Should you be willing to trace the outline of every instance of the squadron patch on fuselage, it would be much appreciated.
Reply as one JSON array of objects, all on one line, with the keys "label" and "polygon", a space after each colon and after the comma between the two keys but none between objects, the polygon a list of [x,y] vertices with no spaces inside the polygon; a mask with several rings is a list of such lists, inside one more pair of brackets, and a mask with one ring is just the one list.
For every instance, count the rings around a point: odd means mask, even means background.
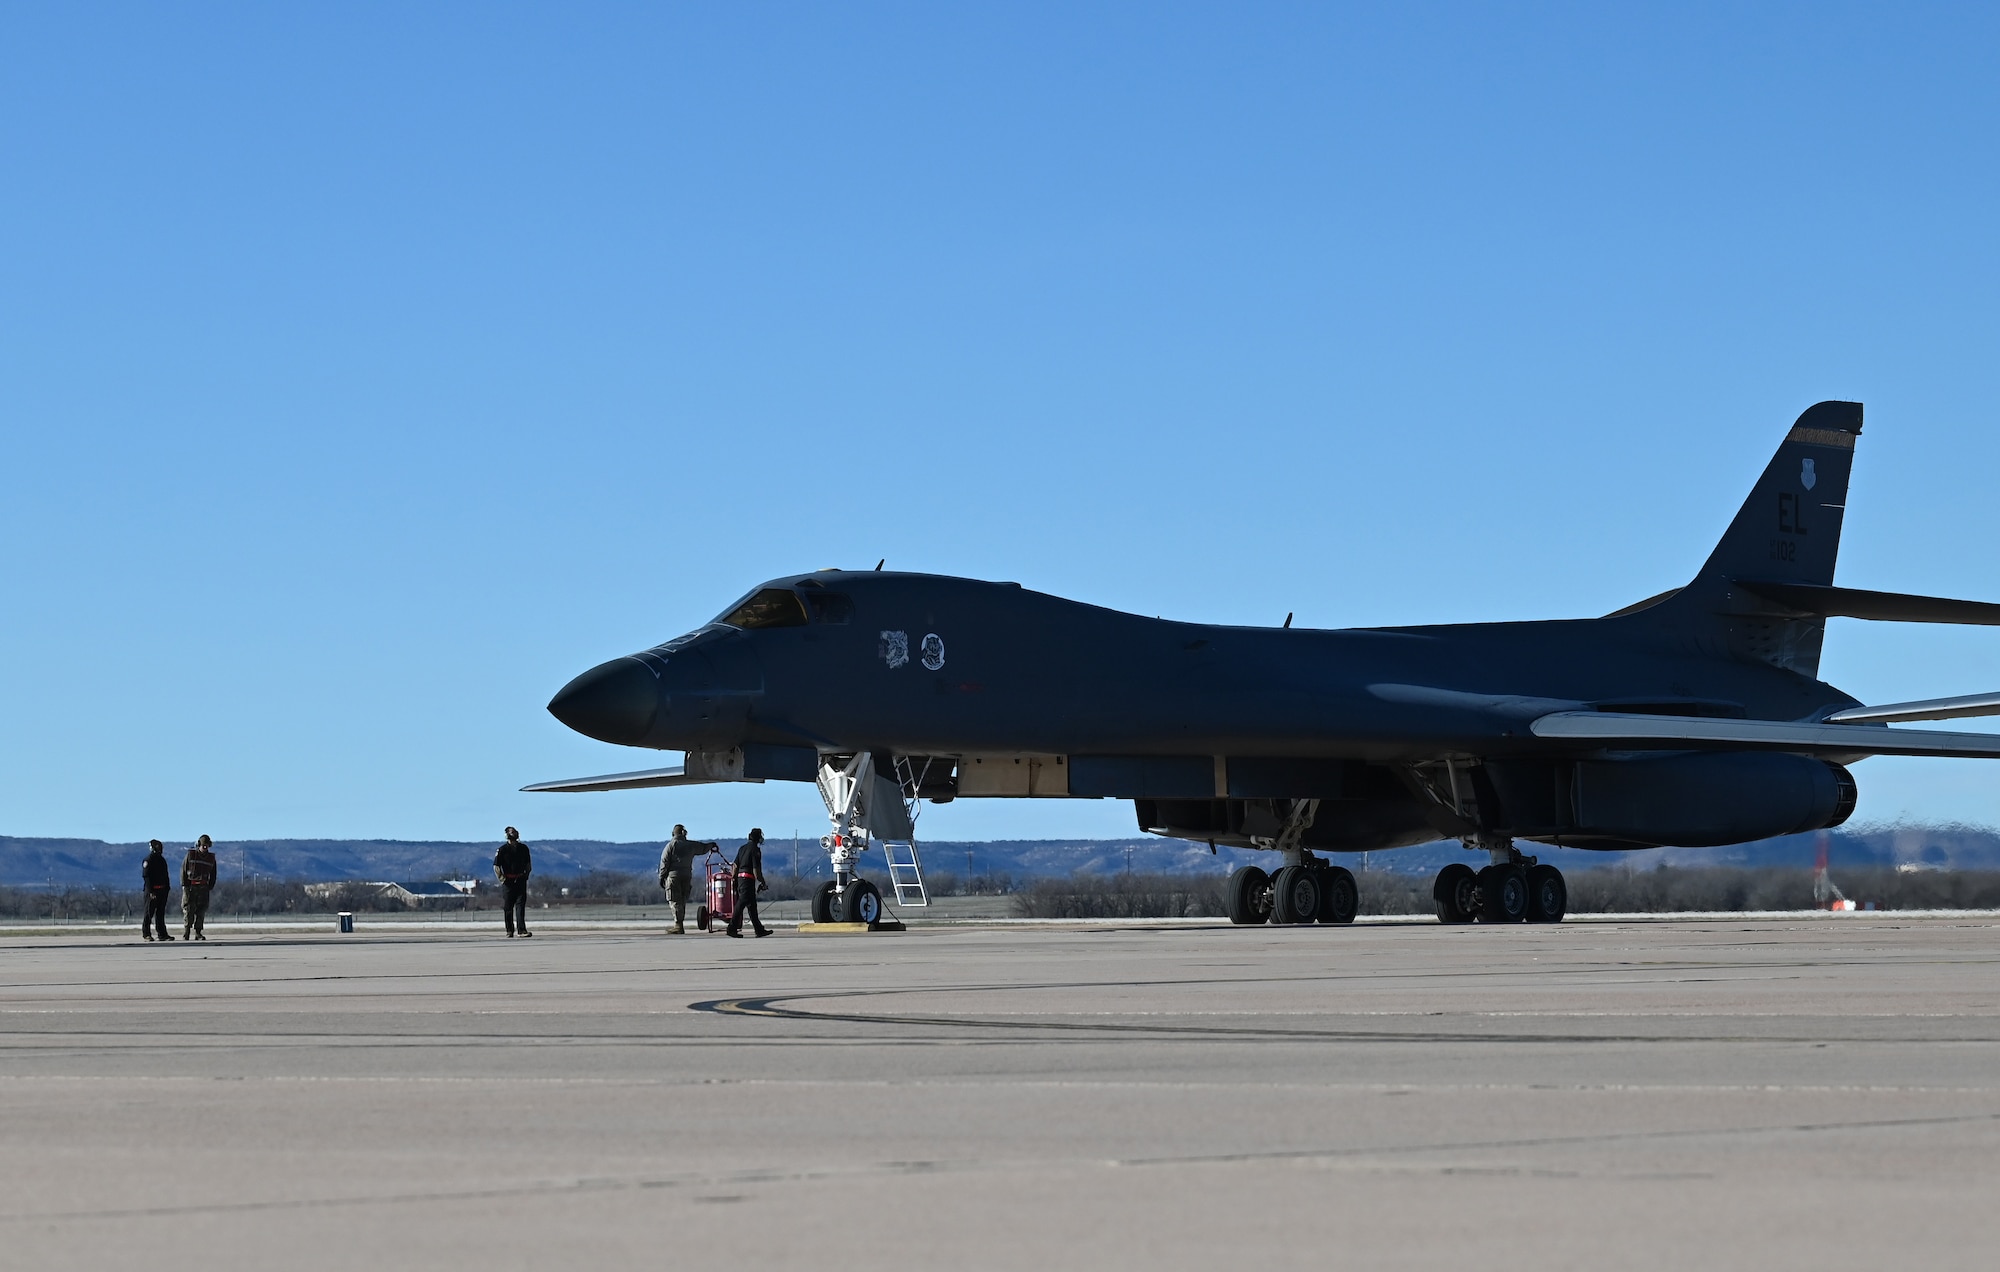
[{"label": "squadron patch on fuselage", "polygon": [[1816,482],[1815,464],[1813,458],[1804,458],[1800,480],[1803,487],[1809,491],[1815,487]]},{"label": "squadron patch on fuselage", "polygon": [[908,635],[903,631],[886,631],[881,631],[878,649],[879,655],[890,669],[897,668],[907,664],[909,659]]},{"label": "squadron patch on fuselage", "polygon": [[921,661],[926,668],[933,671],[939,670],[944,666],[945,660],[944,643],[939,635],[932,633],[925,636],[921,644]]}]

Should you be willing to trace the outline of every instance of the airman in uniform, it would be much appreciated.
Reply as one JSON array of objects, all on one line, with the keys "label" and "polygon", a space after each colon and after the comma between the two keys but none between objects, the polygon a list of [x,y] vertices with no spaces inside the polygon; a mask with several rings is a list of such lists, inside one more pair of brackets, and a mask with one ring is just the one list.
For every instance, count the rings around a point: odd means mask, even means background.
[{"label": "airman in uniform", "polygon": [[496,877],[503,889],[503,908],[508,936],[531,937],[526,924],[526,912],[528,881],[532,871],[531,851],[528,845],[520,840],[518,830],[510,826],[505,828],[505,841],[498,849],[493,861]]},{"label": "airman in uniform", "polygon": [[666,890],[673,910],[674,921],[669,934],[684,934],[685,907],[691,891],[695,862],[709,853],[719,849],[715,842],[689,840],[685,825],[677,824],[672,828],[672,837],[663,850],[660,865],[660,886]]},{"label": "airman in uniform", "polygon": [[752,924],[756,937],[765,937],[771,933],[761,922],[757,907],[757,894],[768,887],[762,868],[761,845],[764,837],[761,828],[752,828],[744,845],[738,851],[734,860],[735,882],[735,907],[726,930],[730,937],[741,937],[741,926],[746,914]]},{"label": "airman in uniform", "polygon": [[183,939],[205,940],[204,923],[212,891],[217,881],[217,864],[210,837],[204,833],[185,854],[180,874],[184,920]]},{"label": "airman in uniform", "polygon": [[150,850],[142,865],[142,876],[144,889],[144,909],[142,917],[142,934],[146,940],[172,941],[165,919],[166,908],[171,895],[172,882],[169,864],[164,856],[164,846],[160,840],[154,838],[150,843]]}]

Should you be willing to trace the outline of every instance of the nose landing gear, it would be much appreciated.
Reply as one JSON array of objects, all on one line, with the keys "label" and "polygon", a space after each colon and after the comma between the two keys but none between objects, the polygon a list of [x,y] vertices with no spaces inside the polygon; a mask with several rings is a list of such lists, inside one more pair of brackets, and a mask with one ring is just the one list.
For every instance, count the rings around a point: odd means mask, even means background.
[{"label": "nose landing gear", "polygon": [[[876,770],[871,752],[861,752],[842,763],[822,763],[818,782],[833,828],[821,839],[821,846],[828,851],[834,877],[822,883],[811,898],[811,917],[814,924],[865,924],[872,930],[901,930],[900,924],[885,921],[885,909],[879,889],[856,872],[859,858],[872,833],[911,844],[911,858],[904,868],[915,872],[913,799],[906,803],[901,787]],[[910,886],[920,899],[908,904],[923,904],[920,873]],[[890,857],[892,875],[899,862]]]}]

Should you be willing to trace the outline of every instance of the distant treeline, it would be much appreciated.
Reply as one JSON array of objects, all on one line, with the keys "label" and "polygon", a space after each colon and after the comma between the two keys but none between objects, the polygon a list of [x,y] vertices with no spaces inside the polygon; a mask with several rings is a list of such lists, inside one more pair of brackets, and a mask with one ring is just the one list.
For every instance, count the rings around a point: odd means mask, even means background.
[{"label": "distant treeline", "polygon": [[[1245,864],[1269,865],[1268,853],[1155,837],[1127,839],[1065,839],[968,842],[932,840],[922,843],[922,856],[936,879],[946,870],[962,878],[1019,881],[1119,874],[1208,876]],[[392,880],[422,882],[453,878],[490,879],[494,843],[367,840],[227,840],[216,843],[222,879],[230,880]],[[1897,824],[1838,828],[1825,837],[1828,855],[1835,872],[1911,867],[1956,871],[2000,870],[2000,830],[1980,826]],[[0,836],[0,884],[38,891],[137,885],[144,844]],[[1571,877],[1603,870],[1711,867],[1810,868],[1819,854],[1819,834],[1807,833],[1716,849],[1663,848],[1625,853],[1536,846],[1533,852]],[[536,877],[548,882],[560,877],[574,885],[597,873],[650,876],[661,855],[658,841],[623,843],[538,838],[531,827],[522,828],[533,845]],[[1427,880],[1446,863],[1467,858],[1457,841],[1443,841],[1345,860],[1350,869],[1398,873]],[[828,861],[815,835],[778,835],[766,842],[765,865],[771,877],[828,879]],[[863,855],[863,872],[878,878],[883,868],[878,848]],[[726,855],[741,841],[698,826],[696,834],[717,839]],[[184,841],[171,838],[169,861],[178,864]],[[973,884],[981,892],[1006,888]]]},{"label": "distant treeline", "polygon": [[[224,881],[216,885],[209,912],[219,918],[234,916],[263,917],[291,914],[330,914],[340,912],[407,912],[412,908],[450,910],[498,910],[500,901],[497,889],[484,884],[469,896],[447,898],[414,908],[379,884],[360,882],[329,884],[269,880]],[[0,918],[53,920],[130,918],[135,924],[142,905],[139,889],[89,885],[49,889],[25,889],[0,886]],[[534,907],[659,906],[667,901],[655,874],[594,870],[578,875],[535,876],[529,894]],[[1010,875],[977,876],[968,884],[949,872],[934,872],[925,880],[933,895],[1006,895],[1018,884]],[[811,876],[767,872],[766,901],[807,900],[822,881]],[[170,919],[178,914],[179,892],[176,888]],[[696,901],[702,894],[701,879],[696,879]]]},{"label": "distant treeline", "polygon": [[[1016,916],[1034,918],[1218,918],[1224,916],[1224,874],[1102,874],[1026,880],[998,873],[967,879],[935,871],[926,881],[933,896],[988,895],[1009,897]],[[1797,868],[1665,867],[1646,870],[1604,869],[1567,875],[1571,913],[1650,913],[1813,909],[1813,870]],[[1849,899],[1881,910],[2000,909],[2000,871],[1899,871],[1882,869],[1838,871],[1834,879]],[[215,917],[378,911],[406,912],[410,907],[377,885],[360,883],[329,885],[261,880],[218,884],[210,909]],[[0,887],[0,918],[53,920],[138,918],[139,890],[83,887],[50,891]],[[537,879],[530,892],[534,907],[658,906],[666,901],[654,875],[595,870],[581,875]],[[1433,913],[1429,879],[1384,871],[1357,872],[1361,915],[1427,915]],[[766,901],[803,900],[822,882],[812,877],[770,874]],[[441,909],[498,909],[496,891],[485,887],[469,897],[446,899]]]}]

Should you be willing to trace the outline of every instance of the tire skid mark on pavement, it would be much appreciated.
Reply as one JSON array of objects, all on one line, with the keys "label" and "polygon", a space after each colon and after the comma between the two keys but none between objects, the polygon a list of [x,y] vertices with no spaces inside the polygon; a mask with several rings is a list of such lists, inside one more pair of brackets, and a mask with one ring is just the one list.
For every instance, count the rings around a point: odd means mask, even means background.
[{"label": "tire skid mark on pavement", "polygon": [[[126,989],[153,993],[166,987],[211,990],[226,1001],[255,1000],[243,991],[260,986],[344,982],[365,986],[384,981],[436,981],[591,976],[666,975],[760,969],[780,965],[807,965],[818,971],[882,966],[878,961],[838,962],[794,957],[649,967],[497,968],[479,970],[351,972],[264,977],[221,983],[211,979],[172,978],[66,982],[0,982],[0,1011],[12,1002],[37,1003],[48,993]],[[1373,984],[1396,979],[1426,980],[1507,978],[1539,980],[1560,977],[1604,977],[1608,974],[1639,971],[1652,973],[1734,971],[1742,976],[1703,978],[1696,982],[1772,978],[1776,972],[1822,971],[1847,967],[1974,966],[2000,964],[2000,956],[1968,955],[1960,957],[1899,958],[1888,964],[1879,959],[1800,959],[1750,964],[1704,959],[1622,959],[1591,962],[1576,966],[1492,967],[1478,964],[1438,969],[1358,967],[1349,970],[1253,977],[1254,984],[1367,982]],[[1150,988],[1238,983],[1233,977],[1004,983],[976,987],[986,989]],[[1678,983],[1687,978],[1663,977],[1623,983]],[[20,1000],[7,997],[10,991],[28,995]],[[895,992],[925,992],[922,988]]]},{"label": "tire skid mark on pavement", "polygon": [[1186,1040],[1402,1043],[1519,1044],[1656,1044],[1669,1043],[1809,1045],[1837,1042],[1844,1045],[1969,1043],[1974,1045],[2000,1042],[2000,1036],[1919,1038],[1906,1035],[1873,1039],[1834,1035],[1499,1032],[1309,1029],[1099,1021],[1011,1019],[975,1016],[933,1016],[808,1009],[780,1005],[827,998],[864,998],[901,993],[971,993],[975,987],[926,987],[921,990],[845,990],[811,994],[702,1000],[689,1004],[688,1010],[710,1014],[784,1020],[932,1029],[1083,1033],[1169,1037]]}]

